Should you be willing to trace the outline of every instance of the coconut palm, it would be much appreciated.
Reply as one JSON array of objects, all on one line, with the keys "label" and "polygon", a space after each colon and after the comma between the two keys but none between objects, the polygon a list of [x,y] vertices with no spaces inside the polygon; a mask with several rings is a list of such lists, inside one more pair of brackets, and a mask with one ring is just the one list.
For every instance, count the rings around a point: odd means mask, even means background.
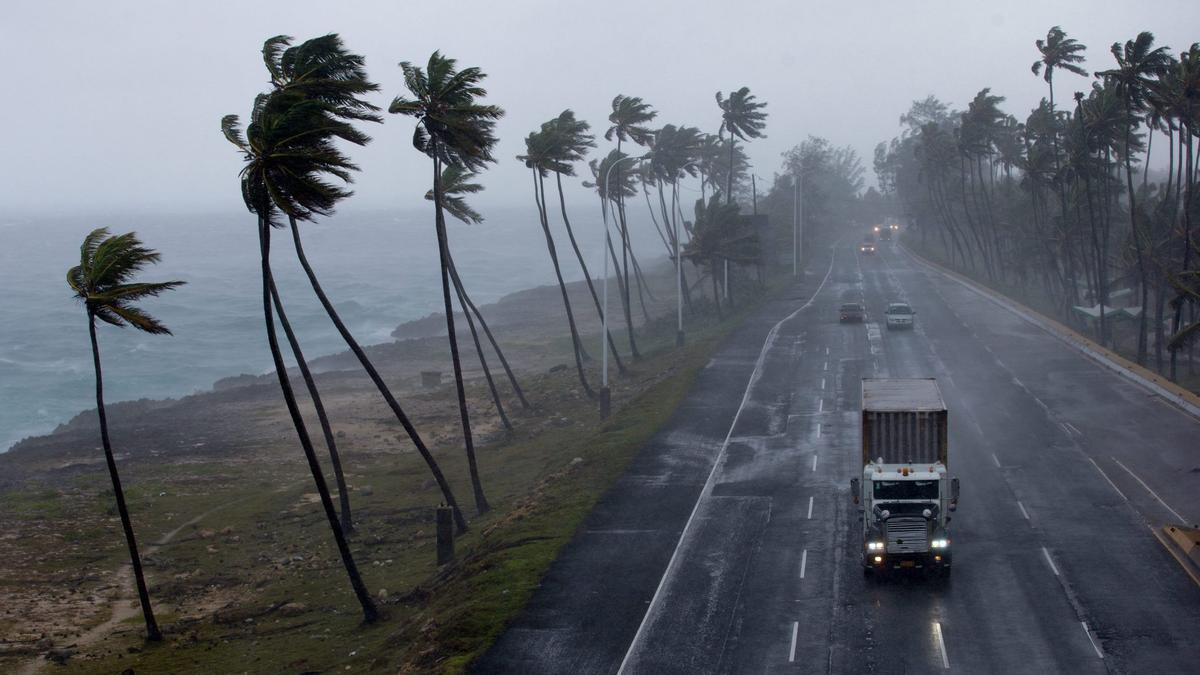
[{"label": "coconut palm", "polygon": [[[585,281],[599,316],[604,315],[594,283],[576,240],[566,207],[562,181],[562,176],[575,177],[574,163],[584,160],[589,149],[596,147],[594,137],[590,132],[590,125],[585,121],[576,119],[572,110],[566,109],[557,117],[543,124],[541,130],[546,136],[546,153],[549,160],[547,168],[554,173],[559,200],[560,210],[570,243],[583,273]],[[608,346],[620,373],[625,374],[626,369],[613,340],[609,334]]]},{"label": "coconut palm", "polygon": [[544,178],[557,161],[552,150],[555,141],[553,132],[548,129],[537,132],[532,132],[525,138],[526,153],[516,158],[532,171],[535,201],[538,209],[540,223],[559,287],[571,334],[573,355],[580,383],[589,398],[594,398],[595,394],[588,382],[583,366],[583,351],[582,344],[576,325],[572,308],[563,278],[555,244],[549,227],[545,194]]},{"label": "coconut palm", "polygon": [[[453,217],[467,224],[480,224],[484,220],[481,214],[467,203],[465,195],[474,194],[483,190],[482,184],[471,182],[475,177],[474,173],[457,166],[447,166],[443,171],[443,207]],[[449,267],[451,277],[460,306],[467,321],[477,355],[499,417],[507,430],[512,431],[513,427],[506,413],[497,390],[480,341],[472,313],[474,305],[470,303],[462,281],[457,272],[451,256]],[[432,201],[434,197],[432,189],[425,194],[426,200]],[[493,346],[503,362],[503,354],[493,340]],[[521,392],[515,378],[511,378],[515,391]],[[505,369],[511,374],[505,360]],[[479,320],[483,321],[481,314]]]},{"label": "coconut palm", "polygon": [[[641,97],[619,95],[612,100],[609,118],[611,125],[605,132],[605,140],[617,140],[616,152],[621,154],[623,142],[628,141],[640,146],[647,146],[653,141],[653,131],[646,125],[658,115]],[[630,259],[633,255],[624,205],[624,194],[618,191],[615,196],[616,214],[623,248],[621,264],[614,258],[613,262],[623,279],[621,291],[631,352],[634,360],[640,359],[634,334],[631,307],[631,288],[629,274]],[[624,167],[619,166],[615,169],[617,176],[617,185],[623,182]],[[634,279],[638,284],[640,298],[642,286],[639,277]]]},{"label": "coconut palm", "polygon": [[1152,85],[1167,69],[1172,64],[1168,47],[1153,48],[1154,38],[1151,32],[1141,32],[1135,39],[1126,41],[1123,47],[1120,43],[1113,43],[1111,50],[1118,67],[1095,74],[1115,87],[1124,104],[1129,123],[1124,125],[1124,159],[1131,228],[1139,274],[1141,290],[1141,305],[1144,311],[1140,312],[1136,358],[1138,365],[1145,365],[1147,349],[1147,323],[1148,285],[1147,270],[1143,245],[1144,236],[1137,223],[1137,202],[1133,182],[1131,145],[1136,119],[1133,115],[1147,112],[1147,95]]},{"label": "coconut palm", "polygon": [[170,334],[168,328],[136,305],[138,301],[159,295],[185,283],[181,281],[135,283],[133,279],[141,271],[160,260],[160,254],[144,245],[133,232],[112,237],[107,229],[99,228],[88,234],[80,248],[80,263],[67,271],[67,281],[75,296],[85,306],[95,374],[97,408],[102,445],[125,538],[145,623],[148,641],[161,641],[162,635],[153,613],[140,557],[109,435],[103,389],[103,378],[96,326],[96,319],[120,327],[128,326],[152,334]]},{"label": "coconut palm", "polygon": [[413,146],[432,160],[435,224],[438,240],[444,309],[466,451],[477,513],[482,514],[490,510],[478,473],[457,343],[450,290],[450,256],[444,213],[442,178],[442,168],[450,165],[476,172],[493,161],[492,150],[496,142],[495,123],[504,113],[499,107],[477,102],[487,94],[481,84],[487,75],[475,66],[458,71],[456,61],[435,51],[430,57],[424,69],[409,62],[401,62],[406,87],[412,97],[397,96],[389,107],[389,113],[414,117],[417,121],[413,137]]},{"label": "coconut palm", "polygon": [[257,215],[260,250],[263,311],[269,349],[286,406],[305,456],[343,564],[367,623],[374,622],[379,616],[354,561],[290,381],[276,334],[272,289],[274,281],[270,263],[270,236],[281,212],[292,218],[305,219],[328,212],[348,191],[320,180],[325,173],[348,181],[353,165],[335,148],[334,139],[365,142],[361,133],[348,124],[333,118],[329,104],[305,97],[300,91],[277,90],[256,97],[248,126],[243,137],[236,115],[226,115],[221,122],[223,135],[242,152],[245,163],[240,176],[243,198],[249,210]]},{"label": "coconut palm", "polygon": [[715,96],[718,105],[722,112],[722,121],[718,132],[718,136],[728,133],[730,138],[729,159],[730,172],[727,178],[726,195],[726,202],[731,203],[734,160],[734,149],[737,139],[747,140],[764,137],[762,130],[765,126],[766,113],[761,110],[766,107],[766,102],[758,102],[747,86],[731,92],[727,100],[718,90]]}]

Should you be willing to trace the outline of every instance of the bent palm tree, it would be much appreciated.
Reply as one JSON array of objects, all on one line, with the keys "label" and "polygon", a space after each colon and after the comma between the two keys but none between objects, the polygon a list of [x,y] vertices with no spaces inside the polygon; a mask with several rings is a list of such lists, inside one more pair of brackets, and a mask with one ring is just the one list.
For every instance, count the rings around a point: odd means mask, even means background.
[{"label": "bent palm tree", "polygon": [[293,91],[280,90],[256,97],[249,124],[243,137],[235,114],[222,118],[222,133],[242,152],[246,163],[240,175],[243,197],[248,209],[257,215],[261,265],[263,313],[269,348],[285,403],[305,456],[343,564],[367,623],[375,622],[379,616],[354,561],[306,426],[295,397],[276,335],[272,291],[274,283],[270,262],[270,235],[280,210],[293,218],[310,218],[315,213],[325,213],[348,192],[318,179],[321,173],[328,173],[347,181],[352,166],[333,144],[334,137],[350,141],[363,138],[351,125],[333,119],[328,105]]},{"label": "bent palm tree", "polygon": [[477,468],[454,325],[449,276],[450,261],[443,202],[442,166],[455,166],[475,171],[494,161],[492,149],[496,142],[493,128],[504,112],[497,106],[479,104],[477,100],[487,95],[481,84],[487,75],[475,66],[457,71],[456,61],[435,51],[423,69],[408,62],[401,62],[406,86],[413,98],[398,96],[389,107],[389,113],[415,117],[417,121],[413,137],[414,147],[432,159],[435,224],[438,239],[444,308],[466,450],[477,512],[483,514],[490,508],[484,495]]},{"label": "bent palm tree", "polygon": [[[449,166],[443,172],[443,206],[450,215],[467,224],[478,224],[483,222],[483,217],[467,203],[464,195],[476,193],[483,189],[480,184],[470,182],[475,174],[459,167]],[[477,355],[498,414],[506,430],[512,431],[513,427],[505,411],[490,371],[485,354],[481,345],[472,312],[474,305],[470,303],[461,279],[457,273],[451,257],[449,267],[452,280],[460,306],[467,321]],[[434,197],[432,189],[426,193],[425,198],[432,201]],[[493,341],[493,345],[503,361],[503,356],[498,346]]]},{"label": "bent palm tree", "polygon": [[761,110],[766,107],[766,102],[758,102],[747,86],[730,93],[729,98],[725,99],[719,91],[715,95],[716,101],[722,112],[722,120],[718,133],[719,137],[725,133],[729,133],[730,147],[729,174],[727,178],[726,204],[731,202],[736,139],[745,140],[764,137],[762,130],[765,126],[766,113]]},{"label": "bent palm tree", "polygon": [[526,154],[517,157],[532,173],[539,218],[562,298],[572,339],[573,355],[580,383],[588,398],[594,398],[595,394],[588,382],[583,366],[583,348],[561,270],[553,237],[549,228],[545,192],[544,179],[550,168],[555,162],[550,149],[553,139],[551,132],[544,130],[540,132],[531,132],[525,140]]},{"label": "bent palm tree", "polygon": [[103,378],[96,329],[96,319],[120,327],[128,325],[151,334],[171,334],[165,326],[133,304],[142,299],[157,296],[184,283],[180,281],[149,283],[133,283],[133,277],[148,266],[159,261],[161,254],[144,246],[134,233],[110,237],[108,229],[98,228],[86,236],[80,250],[80,264],[67,271],[67,281],[75,296],[85,306],[95,374],[97,408],[102,445],[127,546],[149,641],[161,641],[162,635],[154,616],[132,525],[109,436],[103,393]]}]

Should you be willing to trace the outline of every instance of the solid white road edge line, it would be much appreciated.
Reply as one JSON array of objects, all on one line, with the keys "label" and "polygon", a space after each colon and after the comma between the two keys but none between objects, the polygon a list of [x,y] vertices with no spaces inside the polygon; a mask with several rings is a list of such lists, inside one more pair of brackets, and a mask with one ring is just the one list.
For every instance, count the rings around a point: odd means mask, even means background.
[{"label": "solid white road edge line", "polygon": [[1124,494],[1090,456],[1088,459],[1114,490],[1120,495],[1123,500],[1128,501],[1128,499]]},{"label": "solid white road edge line", "polygon": [[1031,519],[1027,511],[1022,502],[1018,500],[1017,503],[1024,517],[1027,521]]},{"label": "solid white road edge line", "polygon": [[942,663],[942,667],[945,669],[949,669],[950,665],[941,627],[940,622],[933,622],[933,630]]},{"label": "solid white road edge line", "polygon": [[836,260],[837,247],[841,242],[840,238],[833,246],[830,263],[825,276],[808,301],[776,323],[768,333],[729,429],[702,489],[684,526],[671,556],[632,641],[624,656],[617,672],[620,675],[624,672],[635,649],[642,638],[648,620],[656,608],[664,586],[677,564],[680,547],[691,527],[703,498],[710,494],[714,485],[717,472],[727,451],[733,432],[749,398],[753,387],[761,377],[762,369],[766,355],[774,343],[783,324],[799,315],[799,313],[809,307],[827,284]]},{"label": "solid white road edge line", "polygon": [[993,461],[997,468],[1001,468],[1001,464],[997,456],[993,453],[991,455]]},{"label": "solid white road edge line", "polygon": [[1164,507],[1174,515],[1180,523],[1185,523],[1189,522],[1182,517],[1179,513],[1172,508],[1152,489],[1136,474],[1115,457],[1111,457],[1112,460],[1128,473]]},{"label": "solid white road edge line", "polygon": [[1095,641],[1089,628],[1086,622],[1081,622],[1082,627],[1097,655],[1101,660],[1105,657],[1099,645]]},{"label": "solid white road edge line", "polygon": [[1057,568],[1055,565],[1047,548],[1043,546],[1041,549],[1046,560],[1055,576],[1060,576]]}]

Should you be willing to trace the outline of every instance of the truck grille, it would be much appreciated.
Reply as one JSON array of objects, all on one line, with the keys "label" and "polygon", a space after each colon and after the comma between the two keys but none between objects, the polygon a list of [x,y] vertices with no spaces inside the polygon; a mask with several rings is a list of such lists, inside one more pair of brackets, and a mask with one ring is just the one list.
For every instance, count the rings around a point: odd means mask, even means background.
[{"label": "truck grille", "polygon": [[928,531],[927,524],[924,518],[892,518],[887,521],[886,529],[887,543],[887,553],[892,554],[915,553],[923,553],[928,551]]}]

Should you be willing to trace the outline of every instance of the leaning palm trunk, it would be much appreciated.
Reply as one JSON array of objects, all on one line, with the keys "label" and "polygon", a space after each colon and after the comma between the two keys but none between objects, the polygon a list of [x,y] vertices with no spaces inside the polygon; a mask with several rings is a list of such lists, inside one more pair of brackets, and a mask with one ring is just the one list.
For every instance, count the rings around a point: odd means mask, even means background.
[{"label": "leaning palm trunk", "polygon": [[318,299],[346,344],[354,354],[426,463],[437,483],[447,505],[451,507],[459,534],[465,533],[468,529],[467,523],[459,507],[451,489],[437,462],[423,441],[416,429],[363,349],[347,328],[321,286],[305,254],[296,221],[292,218],[290,224],[292,230],[294,246],[299,260]]},{"label": "leaning palm trunk", "polygon": [[[632,317],[632,290],[629,275],[629,258],[631,250],[623,200],[618,196],[617,204],[618,224],[622,245],[622,265],[617,271],[623,278],[624,309],[632,358],[636,361],[642,357],[637,348],[634,333],[634,325]],[[644,302],[642,311],[645,311]]]},{"label": "leaning palm trunk", "polygon": [[489,511],[490,507],[484,494],[480,477],[478,471],[465,394],[465,390],[456,336],[453,309],[450,292],[449,263],[449,250],[442,203],[441,162],[435,156],[434,163],[434,184],[435,224],[439,248],[439,256],[444,308],[462,430],[477,514],[482,515]]},{"label": "leaning palm trunk", "polygon": [[474,314],[489,341],[503,368],[514,392],[525,409],[529,409],[530,405],[523,392],[504,354],[482,314],[466,292],[458,273],[451,255],[449,259],[449,271],[456,286],[460,291],[461,299],[466,302],[466,307]]},{"label": "leaning palm trunk", "polygon": [[475,349],[497,412],[506,430],[512,431],[513,427],[505,411],[490,371],[485,354],[480,342],[474,319],[467,304],[465,292],[458,275],[452,272],[452,280],[460,306],[467,321]]},{"label": "leaning palm trunk", "polygon": [[89,308],[88,315],[89,331],[95,372],[97,408],[102,444],[118,510],[131,561],[131,565],[147,631],[147,639],[151,641],[161,641],[163,637],[155,619],[149,597],[148,590],[132,525],[109,436],[103,394],[103,377],[94,314]]},{"label": "leaning palm trunk", "polygon": [[353,521],[348,491],[334,435],[324,405],[314,378],[302,352],[301,348],[285,312],[275,283],[272,276],[270,288],[274,308],[308,391],[318,418],[329,453],[339,494],[340,508],[340,522],[344,533],[348,534],[353,531]]},{"label": "leaning palm trunk", "polygon": [[582,347],[569,298],[562,275],[552,235],[549,228],[544,195],[544,184],[540,177],[538,169],[534,167],[533,174],[536,200],[539,212],[539,221],[542,228],[559,287],[567,317],[572,340],[573,352],[578,376],[586,395],[590,398],[595,398],[595,393],[588,383],[582,363]]},{"label": "leaning palm trunk", "polygon": [[360,604],[365,622],[372,623],[378,619],[379,615],[362,580],[351,553],[340,523],[323,474],[292,389],[277,338],[272,307],[271,287],[273,280],[270,264],[270,226],[260,216],[259,223],[263,309],[269,347],[277,376],[287,408],[303,450],[344,567]]},{"label": "leaning palm trunk", "polygon": [[[555,173],[561,212],[570,243],[582,270],[590,294],[594,302],[599,317],[603,318],[603,310],[591,276],[574,236],[565,205],[565,198],[563,192],[561,180],[561,173]],[[626,369],[616,348],[610,332],[607,336],[607,342],[619,373],[624,374]]]}]

